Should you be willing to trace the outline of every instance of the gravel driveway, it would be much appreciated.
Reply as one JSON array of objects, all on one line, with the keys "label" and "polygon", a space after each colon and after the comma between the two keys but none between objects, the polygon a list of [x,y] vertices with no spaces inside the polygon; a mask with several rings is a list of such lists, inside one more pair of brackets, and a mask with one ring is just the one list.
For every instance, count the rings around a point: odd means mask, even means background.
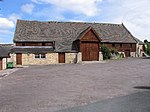
[{"label": "gravel driveway", "polygon": [[21,68],[15,72],[6,77],[0,78],[0,112],[51,112],[71,107],[78,106],[86,105],[91,103],[113,98],[120,96],[124,96],[133,94],[144,90],[140,89],[134,88],[140,86],[150,86],[150,59],[130,58],[132,59],[127,59],[110,61],[106,61],[106,63],[77,64],[48,65],[44,66],[32,66],[25,68]]}]

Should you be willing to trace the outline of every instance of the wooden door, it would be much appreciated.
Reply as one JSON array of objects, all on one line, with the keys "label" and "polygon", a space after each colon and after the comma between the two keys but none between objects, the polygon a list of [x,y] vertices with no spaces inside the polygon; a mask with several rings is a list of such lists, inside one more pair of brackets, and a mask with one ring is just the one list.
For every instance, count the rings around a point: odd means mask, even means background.
[{"label": "wooden door", "polygon": [[0,58],[0,70],[4,69],[3,68],[2,58]]},{"label": "wooden door", "polygon": [[16,64],[18,65],[22,65],[22,54],[20,53],[18,54],[16,54]]},{"label": "wooden door", "polygon": [[59,63],[65,63],[65,53],[59,53]]},{"label": "wooden door", "polygon": [[125,55],[126,57],[130,57],[130,50],[125,50]]},{"label": "wooden door", "polygon": [[99,43],[95,42],[97,43],[93,42],[82,42],[81,45],[82,59],[82,61],[98,61],[99,59]]}]

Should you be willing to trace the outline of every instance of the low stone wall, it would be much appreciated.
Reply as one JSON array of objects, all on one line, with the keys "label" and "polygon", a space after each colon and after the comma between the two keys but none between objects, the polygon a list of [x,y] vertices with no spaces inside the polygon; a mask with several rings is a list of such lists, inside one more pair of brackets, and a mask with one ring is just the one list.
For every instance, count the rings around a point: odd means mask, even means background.
[{"label": "low stone wall", "polygon": [[103,56],[102,52],[99,52],[99,61],[102,61],[103,60]]},{"label": "low stone wall", "polygon": [[118,52],[119,54],[123,54],[124,57],[126,57],[125,54],[125,52]]},{"label": "low stone wall", "polygon": [[77,63],[77,53],[65,53],[65,63]]},{"label": "low stone wall", "polygon": [[8,59],[4,58],[2,60],[2,70],[3,70],[7,68],[7,60]]},{"label": "low stone wall", "polygon": [[130,53],[131,57],[136,57],[136,52],[132,52]]},{"label": "low stone wall", "polygon": [[[35,58],[35,54],[22,54],[22,65],[43,65],[54,64],[58,64],[59,62],[59,58],[58,53],[47,53],[46,56],[46,58]],[[80,52],[76,53],[65,53],[65,63],[81,63],[82,61],[82,53]],[[9,58],[8,57],[7,62],[13,62],[14,66],[16,66],[16,54],[10,54],[11,58]],[[99,61],[103,60],[103,56],[101,52],[99,52]]]},{"label": "low stone wall", "polygon": [[39,58],[35,58],[35,55],[33,54],[22,54],[22,65],[42,65],[53,64],[57,64],[58,62],[58,53],[47,53],[46,56],[47,57],[43,59]]}]

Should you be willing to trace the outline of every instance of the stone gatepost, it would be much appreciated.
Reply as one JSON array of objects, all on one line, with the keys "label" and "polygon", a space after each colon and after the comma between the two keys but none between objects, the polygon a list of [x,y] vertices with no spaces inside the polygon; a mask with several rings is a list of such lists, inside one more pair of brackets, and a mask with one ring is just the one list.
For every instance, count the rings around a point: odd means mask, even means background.
[{"label": "stone gatepost", "polygon": [[102,61],[103,59],[103,57],[102,52],[99,52],[99,61]]},{"label": "stone gatepost", "polygon": [[83,53],[79,52],[77,54],[77,63],[81,63],[82,61],[82,54]]}]

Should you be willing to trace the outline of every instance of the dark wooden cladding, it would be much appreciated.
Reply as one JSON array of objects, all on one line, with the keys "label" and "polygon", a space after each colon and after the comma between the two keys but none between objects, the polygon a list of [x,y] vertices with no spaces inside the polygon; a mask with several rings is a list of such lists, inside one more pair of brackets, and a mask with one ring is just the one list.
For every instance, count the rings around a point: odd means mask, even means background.
[{"label": "dark wooden cladding", "polygon": [[136,52],[136,44],[134,43],[104,43],[104,46],[105,44],[108,48],[112,49],[110,48],[114,48],[119,52],[124,52],[125,50],[129,50],[131,52]]},{"label": "dark wooden cladding", "polygon": [[3,67],[2,58],[0,58],[0,69],[1,71]]},{"label": "dark wooden cladding", "polygon": [[90,30],[79,40],[82,41],[89,41],[87,42],[91,41],[95,42],[99,42],[99,40],[97,36],[96,36],[92,30]]},{"label": "dark wooden cladding", "polygon": [[22,55],[23,54],[19,53],[17,54],[16,55],[16,64],[18,65],[22,65]]},{"label": "dark wooden cladding", "polygon": [[38,42],[29,42],[23,43],[24,42],[20,43],[16,43],[16,46],[53,46],[53,42],[46,42],[42,43]]},{"label": "dark wooden cladding", "polygon": [[58,57],[59,55],[58,59],[59,57],[59,63],[65,63],[65,53],[59,53]]},{"label": "dark wooden cladding", "polygon": [[95,32],[94,32],[91,30],[89,30],[80,40],[80,50],[82,53],[82,61],[98,61],[99,59],[99,45],[100,41],[96,35]]}]

